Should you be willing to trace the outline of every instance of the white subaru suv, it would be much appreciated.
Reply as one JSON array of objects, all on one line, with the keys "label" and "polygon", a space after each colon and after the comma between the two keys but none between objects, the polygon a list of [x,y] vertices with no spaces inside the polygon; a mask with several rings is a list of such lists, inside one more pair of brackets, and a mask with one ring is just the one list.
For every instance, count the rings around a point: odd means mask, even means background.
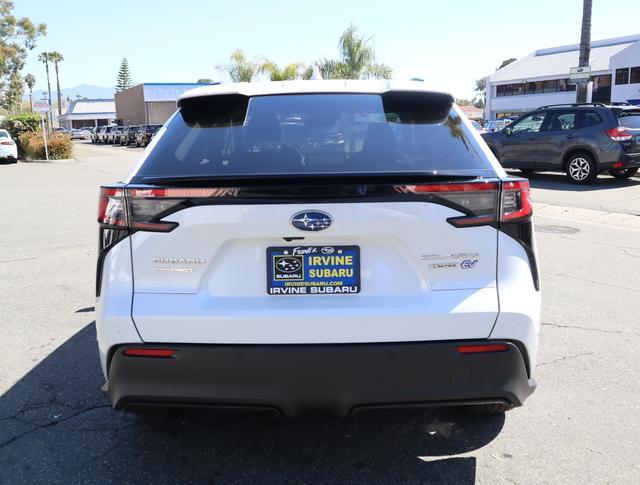
[{"label": "white subaru suv", "polygon": [[540,297],[528,180],[507,176],[450,95],[426,90],[421,82],[369,81],[296,81],[288,82],[227,84],[197,88],[180,97],[177,111],[155,137],[137,165],[122,183],[101,187],[99,208],[100,246],[97,276],[97,337],[107,393],[116,409],[148,404],[266,407],[290,417],[317,411],[343,416],[364,408],[383,406],[475,405],[487,411],[502,411],[522,404],[535,388],[534,372],[539,330]]}]

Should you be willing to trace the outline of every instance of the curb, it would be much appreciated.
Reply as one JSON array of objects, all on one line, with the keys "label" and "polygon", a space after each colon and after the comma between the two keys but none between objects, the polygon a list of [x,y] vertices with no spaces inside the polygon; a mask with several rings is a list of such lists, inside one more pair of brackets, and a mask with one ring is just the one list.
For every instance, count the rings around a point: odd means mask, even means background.
[{"label": "curb", "polygon": [[618,227],[640,231],[640,215],[636,215],[574,207],[558,206],[548,204],[534,203],[534,216],[550,217],[560,219],[578,222]]},{"label": "curb", "polygon": [[19,162],[22,163],[41,163],[45,164],[54,163],[72,163],[76,162],[76,160],[72,158],[70,159],[46,160],[42,159],[42,160],[38,159],[34,160],[35,159],[20,159]]}]

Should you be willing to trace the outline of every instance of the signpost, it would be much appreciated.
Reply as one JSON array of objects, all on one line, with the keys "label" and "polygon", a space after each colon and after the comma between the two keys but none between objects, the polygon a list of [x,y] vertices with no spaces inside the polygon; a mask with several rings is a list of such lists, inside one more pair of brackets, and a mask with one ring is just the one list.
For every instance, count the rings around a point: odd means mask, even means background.
[{"label": "signpost", "polygon": [[589,82],[591,77],[591,69],[590,65],[585,67],[574,67],[570,68],[569,79],[570,84],[585,84]]},{"label": "signpost", "polygon": [[[33,107],[34,111],[46,116],[50,111],[50,107],[48,101],[37,101],[33,103]],[[41,116],[42,128],[44,142],[45,152],[45,159],[48,160],[48,151],[47,130],[45,125],[45,121],[44,116]]]}]

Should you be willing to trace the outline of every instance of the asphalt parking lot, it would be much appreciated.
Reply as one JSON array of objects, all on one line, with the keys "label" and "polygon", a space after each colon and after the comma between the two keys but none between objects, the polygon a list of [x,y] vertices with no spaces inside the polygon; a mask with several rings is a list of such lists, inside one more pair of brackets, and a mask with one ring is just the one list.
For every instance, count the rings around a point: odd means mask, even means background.
[{"label": "asphalt parking lot", "polygon": [[313,417],[288,422],[274,415],[243,412],[182,410],[145,418],[111,410],[100,390],[103,380],[99,367],[93,316],[97,227],[95,221],[98,185],[121,179],[141,153],[141,149],[92,145],[86,142],[75,143],[76,163],[0,165],[3,189],[0,206],[0,309],[0,484],[35,483],[381,483],[513,483],[530,484],[637,483],[640,472],[640,363],[637,357],[640,340],[640,229],[628,222],[640,215],[640,177],[621,182],[605,176],[593,187],[574,187],[561,174],[540,174],[531,178],[536,202],[562,208],[587,209],[629,216],[611,225],[606,218],[593,222],[574,211],[571,217],[539,215],[536,220],[543,288],[543,323],[537,371],[539,387],[524,407],[496,416],[475,415],[460,409],[370,412],[347,420]]}]

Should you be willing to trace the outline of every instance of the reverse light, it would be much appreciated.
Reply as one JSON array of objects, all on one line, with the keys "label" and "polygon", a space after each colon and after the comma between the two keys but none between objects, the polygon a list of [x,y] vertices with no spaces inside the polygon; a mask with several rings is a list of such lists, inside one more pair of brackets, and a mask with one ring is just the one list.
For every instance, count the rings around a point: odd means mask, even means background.
[{"label": "reverse light", "polygon": [[630,141],[633,137],[633,136],[626,127],[618,127],[606,130],[605,133],[614,141],[622,142],[623,141]]},{"label": "reverse light", "polygon": [[484,353],[501,352],[508,351],[509,347],[504,344],[481,344],[479,345],[462,345],[457,347],[457,351],[461,354],[471,354]]},{"label": "reverse light", "polygon": [[172,358],[176,351],[173,349],[151,348],[129,348],[123,351],[123,355],[127,356],[140,357],[163,358]]}]

